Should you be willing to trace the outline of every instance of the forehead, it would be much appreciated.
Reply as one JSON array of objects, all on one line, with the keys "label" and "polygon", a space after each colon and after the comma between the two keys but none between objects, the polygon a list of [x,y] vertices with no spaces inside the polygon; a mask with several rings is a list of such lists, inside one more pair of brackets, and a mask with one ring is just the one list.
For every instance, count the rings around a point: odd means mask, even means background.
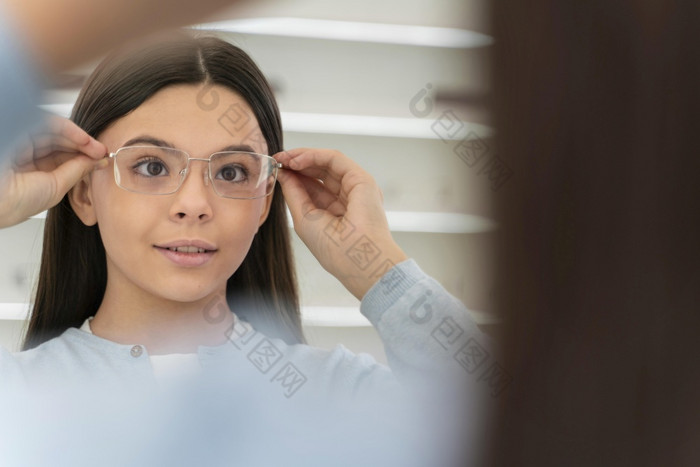
[{"label": "forehead", "polygon": [[184,150],[194,157],[205,156],[232,145],[248,145],[256,152],[267,155],[267,147],[254,114],[245,100],[238,94],[223,86],[198,84],[171,86],[160,90],[131,112],[116,121],[100,135],[100,140],[106,144],[110,151],[114,151],[131,139],[145,135],[168,142],[178,149]]}]

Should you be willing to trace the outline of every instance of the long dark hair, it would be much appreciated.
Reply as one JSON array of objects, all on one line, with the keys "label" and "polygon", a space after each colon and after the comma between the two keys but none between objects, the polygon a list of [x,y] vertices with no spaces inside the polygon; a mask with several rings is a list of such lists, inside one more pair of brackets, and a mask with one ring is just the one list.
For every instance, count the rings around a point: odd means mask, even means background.
[{"label": "long dark hair", "polygon": [[[162,88],[177,84],[205,84],[224,86],[243,96],[255,115],[270,155],[283,150],[283,138],[279,111],[271,89],[263,74],[249,56],[239,48],[215,37],[198,37],[184,31],[164,37],[159,37],[137,47],[129,46],[113,52],[96,68],[82,89],[73,110],[71,119],[93,137],[98,137],[111,123],[129,113]],[[79,327],[87,318],[95,313],[102,302],[107,282],[106,256],[97,225],[86,227],[75,214],[66,196],[58,205],[48,211],[45,226],[43,249],[35,301],[22,350],[27,350],[61,334],[70,327]],[[271,337],[278,337],[290,344],[305,342],[301,326],[297,288],[288,225],[281,190],[277,184],[268,217],[260,228],[243,263],[227,282],[227,302],[236,315]],[[219,98],[213,90],[202,96],[201,105],[214,107]]]}]

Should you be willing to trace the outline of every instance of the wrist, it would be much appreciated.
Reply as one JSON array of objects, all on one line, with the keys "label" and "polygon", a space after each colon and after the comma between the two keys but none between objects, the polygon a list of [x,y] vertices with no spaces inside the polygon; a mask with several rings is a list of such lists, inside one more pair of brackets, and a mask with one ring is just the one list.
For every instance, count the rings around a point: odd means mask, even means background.
[{"label": "wrist", "polygon": [[358,300],[362,300],[366,294],[382,277],[388,271],[397,264],[410,259],[396,243],[390,243],[378,246],[379,255],[378,253],[370,263],[363,264],[350,258],[352,263],[347,274],[340,279],[343,284]]}]

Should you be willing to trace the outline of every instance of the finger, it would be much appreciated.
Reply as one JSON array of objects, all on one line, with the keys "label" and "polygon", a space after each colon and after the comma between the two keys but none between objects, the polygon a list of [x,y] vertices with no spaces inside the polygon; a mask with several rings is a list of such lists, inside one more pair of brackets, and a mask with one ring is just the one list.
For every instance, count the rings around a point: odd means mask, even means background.
[{"label": "finger", "polygon": [[20,141],[24,142],[20,144],[18,141],[18,147],[21,148],[19,153],[13,158],[13,162],[14,166],[18,167],[27,166],[36,169],[34,165],[33,154],[34,154],[33,145],[31,138],[27,136],[22,136]]},{"label": "finger", "polygon": [[64,118],[55,116],[51,116],[46,119],[44,130],[36,133],[31,136],[34,149],[33,158],[35,159],[43,157],[55,151],[71,152],[69,151],[80,152],[94,159],[101,159],[107,152],[106,146],[93,138],[73,122]]},{"label": "finger", "polygon": [[308,178],[311,178],[323,182],[325,187],[332,192],[337,194],[341,191],[342,185],[342,179],[338,177],[327,169],[314,167],[310,167],[305,169],[294,171]]},{"label": "finger", "polygon": [[30,137],[34,151],[33,158],[36,160],[47,156],[54,152],[80,152],[80,146],[66,136],[46,133],[32,135],[31,137]]},{"label": "finger", "polygon": [[[315,169],[326,177],[333,177],[340,180],[345,173],[353,169],[360,168],[353,161],[339,151],[326,149],[310,148],[298,148],[288,150],[275,154],[274,157],[285,166],[293,170],[300,171],[308,169]],[[315,176],[315,174],[307,174],[310,176]]]},{"label": "finger", "polygon": [[46,131],[41,133],[47,133],[55,135],[61,135],[81,146],[88,144],[91,137],[82,129],[69,119],[53,115],[46,119]]},{"label": "finger", "polygon": [[283,151],[274,155],[275,159],[279,157],[278,161],[294,170],[302,170],[310,167],[325,168],[330,175],[341,178],[345,172],[357,167],[355,163],[341,152],[330,149],[306,148],[297,148]]},{"label": "finger", "polygon": [[84,154],[74,151],[56,151],[25,164],[19,165],[15,168],[17,172],[40,171],[51,172],[67,161]]},{"label": "finger", "polygon": [[299,229],[302,225],[304,219],[316,220],[331,215],[316,207],[314,203],[306,190],[299,174],[286,170],[281,170],[278,175],[278,180],[282,188],[283,194],[293,220],[295,228]]},{"label": "finger", "polygon": [[77,182],[94,170],[105,167],[109,162],[106,158],[97,162],[85,156],[78,156],[62,164],[52,172],[54,176],[56,184],[56,190],[51,201],[52,206],[56,205]]},{"label": "finger", "polygon": [[[305,148],[298,148],[276,153],[274,157],[297,173],[306,175],[309,170],[324,169],[334,176],[323,182],[325,186],[336,195],[344,205],[348,206],[351,202],[356,205],[366,204],[370,205],[374,203],[379,188],[374,178],[348,157],[338,151],[325,149]],[[339,186],[333,186],[332,179],[339,180]],[[381,206],[381,194],[378,198]]]},{"label": "finger", "polygon": [[67,119],[60,118],[51,120],[49,124],[50,130],[48,136],[51,142],[38,145],[52,147],[57,150],[68,149],[73,150],[77,150],[94,159],[100,159],[108,152],[106,146],[92,137],[73,122]]},{"label": "finger", "polygon": [[340,216],[344,215],[346,211],[346,207],[337,196],[328,190],[325,185],[315,178],[307,177],[297,173],[297,176],[307,193],[311,201],[317,208],[325,210],[335,216]]},{"label": "finger", "polygon": [[274,157],[286,167],[299,172],[307,176],[317,178],[323,180],[330,189],[337,193],[340,189],[343,177],[346,173],[352,170],[363,170],[350,159],[346,156],[338,151],[326,149],[304,148],[296,148],[275,154]]}]

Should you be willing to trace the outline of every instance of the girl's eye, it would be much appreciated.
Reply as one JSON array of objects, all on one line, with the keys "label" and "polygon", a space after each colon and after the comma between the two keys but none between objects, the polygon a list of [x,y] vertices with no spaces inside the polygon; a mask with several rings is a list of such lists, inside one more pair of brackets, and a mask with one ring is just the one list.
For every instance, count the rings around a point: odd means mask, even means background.
[{"label": "girl's eye", "polygon": [[149,160],[143,160],[141,161],[133,167],[134,171],[139,175],[150,177],[154,177],[168,175],[167,168],[164,163],[159,160],[154,158]]},{"label": "girl's eye", "polygon": [[220,169],[216,177],[228,182],[240,182],[245,181],[247,174],[244,168],[234,165],[229,165]]}]

